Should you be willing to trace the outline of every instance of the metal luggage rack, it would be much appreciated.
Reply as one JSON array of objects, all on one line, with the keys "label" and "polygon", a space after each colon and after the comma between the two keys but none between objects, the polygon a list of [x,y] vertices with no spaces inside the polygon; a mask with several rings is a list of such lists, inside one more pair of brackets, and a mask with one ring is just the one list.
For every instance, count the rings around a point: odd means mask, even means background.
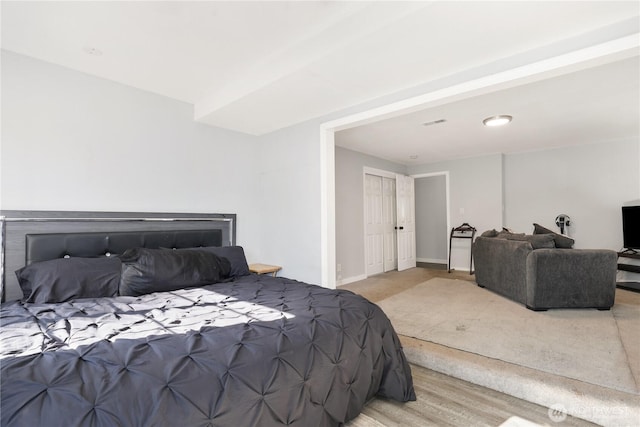
[{"label": "metal luggage rack", "polygon": [[474,273],[473,268],[473,259],[472,246],[476,231],[476,228],[465,222],[461,225],[457,227],[451,229],[449,244],[448,269],[448,273],[451,273],[451,261],[452,241],[454,238],[465,239],[471,239],[470,254],[470,264],[469,271],[471,276]]}]

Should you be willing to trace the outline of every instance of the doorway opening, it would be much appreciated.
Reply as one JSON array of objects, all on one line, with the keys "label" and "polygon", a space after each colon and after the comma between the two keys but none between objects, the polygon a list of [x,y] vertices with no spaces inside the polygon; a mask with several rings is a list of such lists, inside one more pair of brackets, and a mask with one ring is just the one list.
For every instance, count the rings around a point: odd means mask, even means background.
[{"label": "doorway opening", "polygon": [[414,175],[415,180],[416,220],[416,259],[419,266],[429,266],[446,268],[448,257],[448,236],[450,227],[449,212],[449,173],[445,171],[426,174]]}]

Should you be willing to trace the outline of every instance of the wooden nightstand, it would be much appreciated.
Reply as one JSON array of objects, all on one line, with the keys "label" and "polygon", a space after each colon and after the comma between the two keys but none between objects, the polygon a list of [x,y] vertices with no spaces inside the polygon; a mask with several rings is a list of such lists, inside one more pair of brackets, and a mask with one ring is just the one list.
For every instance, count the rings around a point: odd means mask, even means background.
[{"label": "wooden nightstand", "polygon": [[263,264],[259,263],[249,264],[249,270],[252,272],[259,274],[267,274],[271,273],[273,277],[276,277],[277,273],[282,267],[274,265]]}]

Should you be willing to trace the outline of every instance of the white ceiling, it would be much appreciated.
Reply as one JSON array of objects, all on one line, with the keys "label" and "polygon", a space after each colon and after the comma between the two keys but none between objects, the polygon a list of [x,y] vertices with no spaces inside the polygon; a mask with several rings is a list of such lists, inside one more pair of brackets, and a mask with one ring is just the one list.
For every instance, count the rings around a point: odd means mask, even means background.
[{"label": "white ceiling", "polygon": [[[509,153],[640,137],[640,61],[638,56],[631,58],[541,81],[491,93],[337,132],[335,137],[336,145],[403,164],[419,164],[496,153]],[[485,127],[482,119],[501,114],[510,114],[514,118],[511,123],[502,127]],[[443,119],[447,122],[427,126],[423,124]]]},{"label": "white ceiling", "polygon": [[[638,26],[640,3],[636,1],[564,2],[481,2],[424,2],[287,1],[227,2],[211,1],[49,2],[1,1],[2,48],[193,104],[195,121],[257,135],[273,131],[393,93],[492,64],[505,64],[528,53],[540,55],[546,47],[573,42],[577,48],[607,31]],[[596,138],[606,128],[608,138],[638,134],[638,58],[575,75],[499,92],[337,134],[337,144],[407,164],[409,155],[419,154],[419,162],[487,152],[511,151],[518,143],[523,150],[543,144],[553,146]],[[487,130],[477,125],[485,116],[507,112],[515,117],[509,128]],[[442,118],[448,119],[445,124],[426,128],[419,123]],[[542,122],[552,110],[563,121]],[[98,49],[103,55],[88,55],[87,48]],[[383,149],[393,142],[393,151]]]}]

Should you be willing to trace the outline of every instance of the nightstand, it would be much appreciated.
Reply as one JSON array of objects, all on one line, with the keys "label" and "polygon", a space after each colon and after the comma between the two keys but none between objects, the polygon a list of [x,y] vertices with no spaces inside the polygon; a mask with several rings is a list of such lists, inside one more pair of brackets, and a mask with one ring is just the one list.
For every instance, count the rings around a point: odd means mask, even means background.
[{"label": "nightstand", "polygon": [[261,274],[267,274],[271,273],[273,277],[276,277],[277,273],[282,267],[274,265],[263,264],[259,263],[249,264],[249,270],[254,273]]}]

